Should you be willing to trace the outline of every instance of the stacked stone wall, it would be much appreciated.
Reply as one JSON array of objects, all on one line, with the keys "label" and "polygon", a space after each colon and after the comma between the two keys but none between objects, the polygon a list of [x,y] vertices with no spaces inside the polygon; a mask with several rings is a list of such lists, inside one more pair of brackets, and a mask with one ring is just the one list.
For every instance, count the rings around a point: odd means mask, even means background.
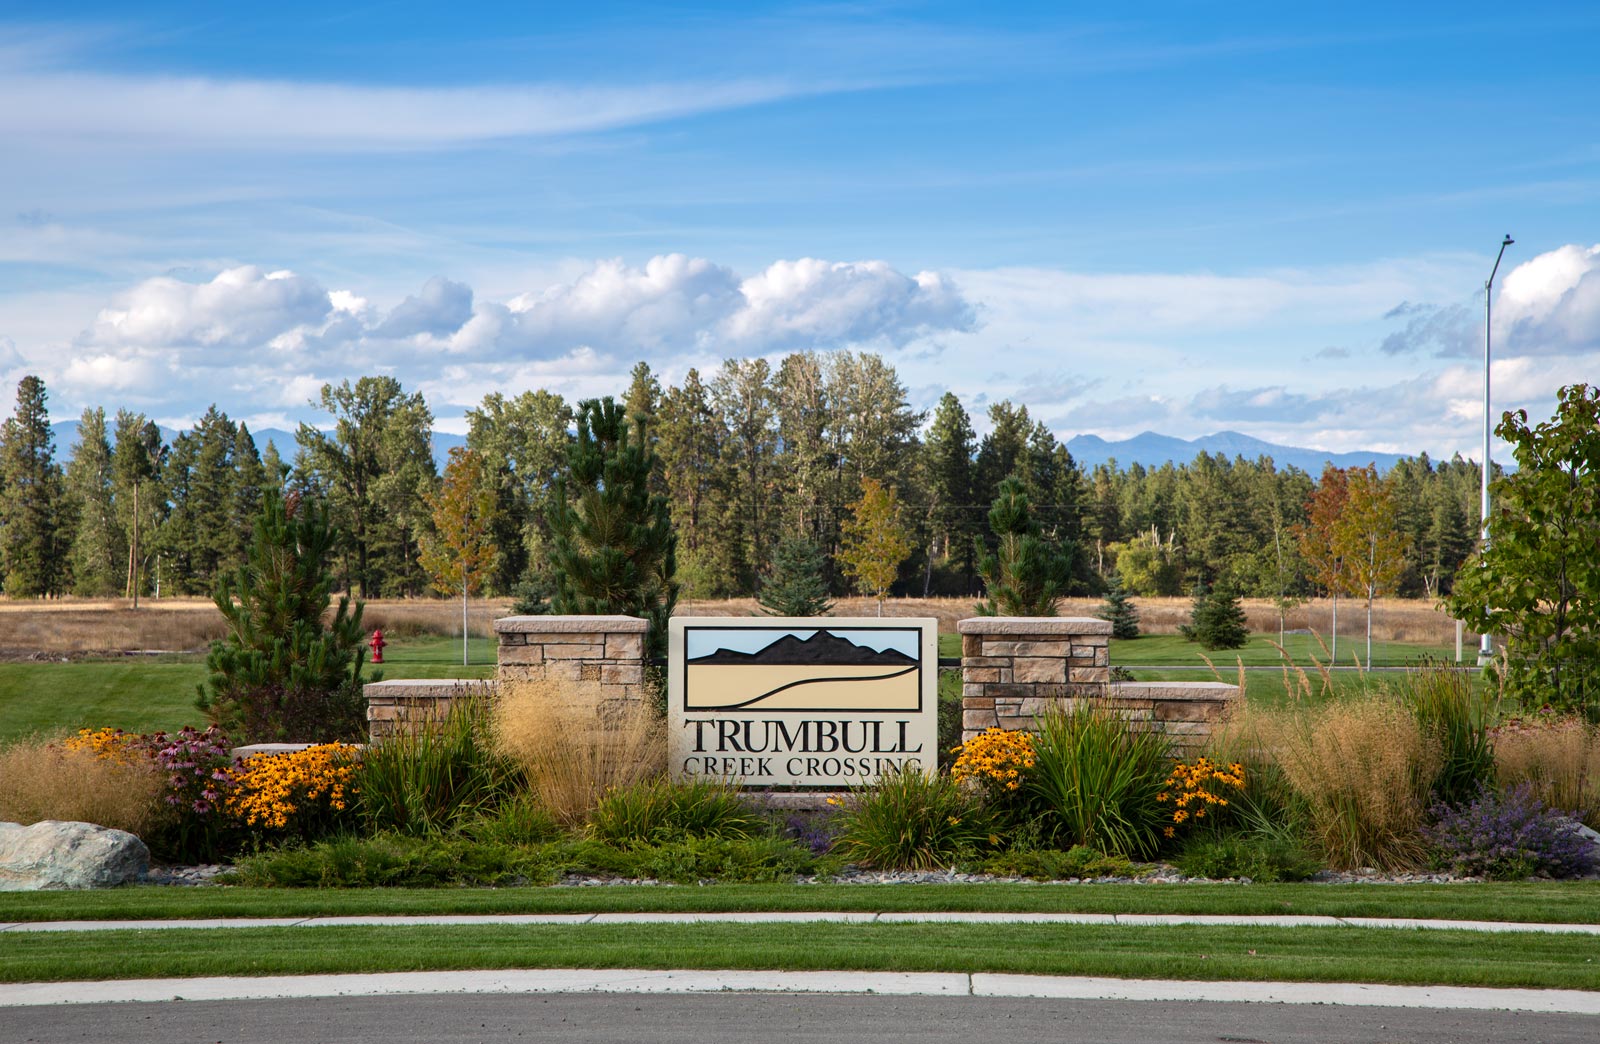
[{"label": "stacked stone wall", "polygon": [[992,617],[961,620],[957,627],[962,639],[963,742],[991,727],[1035,730],[1037,717],[1053,710],[1070,711],[1084,701],[1123,714],[1138,727],[1166,735],[1179,755],[1195,752],[1204,745],[1239,694],[1235,686],[1204,682],[1111,683],[1109,660],[1111,623],[1094,618],[1019,618]]}]

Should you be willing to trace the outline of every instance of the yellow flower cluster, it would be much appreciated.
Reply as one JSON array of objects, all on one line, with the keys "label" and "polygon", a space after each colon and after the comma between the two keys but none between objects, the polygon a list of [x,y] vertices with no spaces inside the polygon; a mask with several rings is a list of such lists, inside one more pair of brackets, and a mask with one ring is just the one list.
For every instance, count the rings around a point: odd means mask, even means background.
[{"label": "yellow flower cluster", "polygon": [[248,759],[236,771],[224,801],[227,812],[248,826],[269,829],[285,829],[296,816],[314,809],[320,801],[333,811],[343,811],[356,791],[353,783],[360,749],[350,744],[330,743],[313,746],[299,751],[274,754],[258,754]]},{"label": "yellow flower cluster", "polygon": [[103,728],[96,730],[82,729],[62,742],[62,749],[68,752],[78,752],[91,753],[97,759],[132,765],[148,760],[148,756],[142,745],[143,737],[138,734],[125,732],[121,729]]},{"label": "yellow flower cluster", "polygon": [[[1172,819],[1174,824],[1181,825],[1192,819],[1196,821],[1203,819],[1211,807],[1227,807],[1229,802],[1222,792],[1230,787],[1234,793],[1245,786],[1245,771],[1242,764],[1234,763],[1225,768],[1202,755],[1192,764],[1180,762],[1174,768],[1165,783],[1169,789],[1158,794],[1156,801],[1163,803],[1171,802],[1174,807]],[[1175,826],[1167,826],[1164,832],[1166,837],[1174,837]]]},{"label": "yellow flower cluster", "polygon": [[1020,730],[1005,730],[998,727],[991,727],[959,748],[959,756],[952,769],[952,775],[958,782],[972,780],[986,787],[1014,791],[1020,789],[1024,770],[1035,766],[1036,757],[1031,733]]}]

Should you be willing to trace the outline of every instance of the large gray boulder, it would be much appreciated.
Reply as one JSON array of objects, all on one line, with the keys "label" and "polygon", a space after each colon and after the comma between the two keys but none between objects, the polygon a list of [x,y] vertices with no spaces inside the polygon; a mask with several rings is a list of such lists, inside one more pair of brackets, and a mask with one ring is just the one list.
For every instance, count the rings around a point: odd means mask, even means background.
[{"label": "large gray boulder", "polygon": [[150,855],[147,847],[136,835],[87,823],[46,820],[27,826],[14,823],[0,823],[0,891],[58,890],[109,887],[140,881],[147,875]]}]

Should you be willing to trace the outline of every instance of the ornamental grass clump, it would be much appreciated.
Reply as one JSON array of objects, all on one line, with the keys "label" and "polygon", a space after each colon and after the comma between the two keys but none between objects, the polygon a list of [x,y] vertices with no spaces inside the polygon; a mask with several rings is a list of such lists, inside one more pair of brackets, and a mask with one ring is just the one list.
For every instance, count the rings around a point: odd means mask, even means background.
[{"label": "ornamental grass clump", "polygon": [[453,699],[444,715],[413,724],[369,746],[361,758],[356,777],[360,817],[369,830],[421,835],[439,833],[467,820],[490,815],[514,787],[516,770],[510,761],[495,749],[488,697],[480,694]]},{"label": "ornamental grass clump", "polygon": [[928,870],[953,866],[970,857],[981,847],[999,844],[999,838],[991,833],[991,820],[978,797],[948,776],[911,767],[881,776],[875,784],[854,789],[844,799],[831,799],[839,810],[836,851],[846,859],[874,869]]},{"label": "ornamental grass clump", "polygon": [[589,833],[595,839],[619,846],[658,844],[692,838],[748,839],[772,833],[769,820],[742,799],[736,786],[722,780],[701,778],[680,782],[657,777],[607,791],[590,816]]},{"label": "ornamental grass clump", "polygon": [[1399,694],[1440,750],[1439,768],[1430,788],[1434,799],[1449,805],[1471,800],[1484,785],[1493,781],[1495,773],[1495,754],[1489,730],[1494,716],[1493,702],[1488,695],[1474,686],[1468,673],[1431,662],[1418,671],[1408,674],[1399,687]]},{"label": "ornamental grass clump", "polygon": [[258,754],[244,760],[236,769],[221,801],[228,815],[258,837],[313,839],[328,835],[342,825],[355,794],[360,748],[350,744],[328,743],[288,752]]},{"label": "ornamental grass clump", "polygon": [[1600,729],[1573,717],[1551,721],[1510,721],[1496,729],[1494,742],[1498,783],[1507,788],[1523,784],[1529,785],[1544,803],[1582,820],[1592,828],[1600,827]]},{"label": "ornamental grass clump", "polygon": [[580,827],[608,789],[628,786],[661,774],[665,761],[665,741],[660,722],[650,707],[638,701],[602,702],[603,690],[599,684],[549,679],[503,685],[492,712],[494,748],[521,770],[538,802],[568,828]]},{"label": "ornamental grass clump", "polygon": [[1124,716],[1083,704],[1070,711],[1052,711],[1037,718],[1039,728],[1033,743],[1037,762],[1027,775],[1025,787],[1028,802],[1042,817],[1046,829],[1057,844],[1088,846],[1109,854],[1140,858],[1153,854],[1160,845],[1164,828],[1172,823],[1170,814],[1157,799],[1165,788],[1171,766],[1166,739],[1157,733],[1132,728]]},{"label": "ornamental grass clump", "polygon": [[1597,865],[1597,846],[1576,830],[1574,821],[1546,805],[1530,784],[1520,784],[1500,793],[1481,787],[1476,798],[1462,805],[1436,805],[1431,811],[1437,822],[1423,831],[1436,863],[1458,874],[1481,876],[1497,880],[1518,880],[1538,874],[1558,878],[1583,876],[1594,872]]},{"label": "ornamental grass clump", "polygon": [[30,824],[45,820],[86,822],[143,836],[165,817],[166,807],[162,800],[164,781],[146,751],[120,741],[98,746],[81,738],[90,734],[86,731],[59,744],[36,740],[16,742],[0,750],[0,821]]},{"label": "ornamental grass clump", "polygon": [[1341,869],[1372,867],[1393,870],[1418,866],[1426,855],[1420,832],[1428,795],[1441,761],[1438,746],[1411,711],[1395,702],[1374,697],[1362,697],[1261,715],[1260,737],[1295,792],[1306,804],[1311,831],[1331,866]]}]

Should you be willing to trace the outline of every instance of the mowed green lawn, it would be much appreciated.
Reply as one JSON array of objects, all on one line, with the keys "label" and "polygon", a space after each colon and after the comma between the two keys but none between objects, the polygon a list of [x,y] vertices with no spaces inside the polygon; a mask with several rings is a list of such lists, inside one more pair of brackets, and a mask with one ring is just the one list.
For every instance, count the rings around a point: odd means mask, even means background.
[{"label": "mowed green lawn", "polygon": [[546,968],[781,969],[1077,975],[1204,980],[1271,980],[1583,989],[1600,989],[1600,941],[1591,936],[1394,929],[1030,924],[814,923],[802,925],[673,924],[462,926],[338,926],[278,928],[129,930],[8,934],[0,956],[0,981],[20,982],[185,976],[268,975],[464,969]]},{"label": "mowed green lawn", "polygon": [[[203,657],[192,655],[0,664],[0,744],[33,735],[55,736],[82,728],[118,727],[132,732],[173,731],[187,724],[204,725],[204,717],[194,705],[198,687],[207,675]],[[460,638],[425,636],[391,641],[385,651],[385,663],[379,668],[366,667],[368,675],[379,669],[386,678],[485,678],[493,676],[494,640],[474,637],[468,647],[472,666],[462,667]]]}]

